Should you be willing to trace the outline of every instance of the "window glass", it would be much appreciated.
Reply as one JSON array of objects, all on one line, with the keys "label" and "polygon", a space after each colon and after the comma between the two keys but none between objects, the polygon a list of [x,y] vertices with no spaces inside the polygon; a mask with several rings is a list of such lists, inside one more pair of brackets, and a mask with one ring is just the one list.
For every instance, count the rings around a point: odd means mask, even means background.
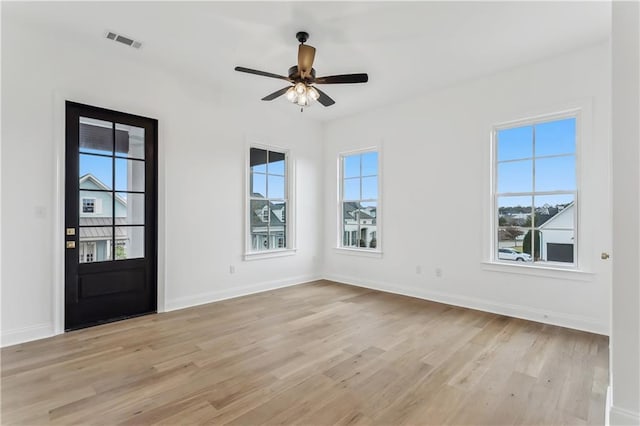
[{"label": "window glass", "polygon": [[494,167],[496,180],[494,198],[496,215],[496,245],[494,249],[498,260],[523,264],[576,265],[577,202],[576,159],[576,117],[570,117],[540,122],[496,131],[496,160]]},{"label": "window glass", "polygon": [[378,152],[369,151],[360,153],[341,156],[342,177],[341,181],[341,211],[342,217],[340,234],[341,238],[340,243],[342,247],[365,249],[379,249],[378,232],[378,181],[379,177],[378,162]]},{"label": "window glass", "polygon": [[288,249],[287,237],[288,233],[287,208],[288,201],[287,190],[288,183],[287,168],[287,153],[258,148],[250,148],[249,191],[249,247],[248,252],[259,252],[277,249]]}]

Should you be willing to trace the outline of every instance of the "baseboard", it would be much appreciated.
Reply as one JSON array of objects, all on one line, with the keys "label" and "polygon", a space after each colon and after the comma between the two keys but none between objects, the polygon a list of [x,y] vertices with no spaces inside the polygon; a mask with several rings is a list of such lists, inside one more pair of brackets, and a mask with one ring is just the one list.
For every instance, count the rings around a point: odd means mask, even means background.
[{"label": "baseboard", "polygon": [[636,426],[640,425],[640,413],[624,409],[618,407],[612,406],[608,413],[609,421],[608,425],[615,426]]},{"label": "baseboard", "polygon": [[542,310],[521,305],[499,303],[489,300],[430,290],[424,290],[404,287],[392,284],[335,274],[325,274],[323,278],[329,280],[344,284],[367,288],[397,294],[458,306],[483,311],[569,328],[604,335],[609,335],[608,326],[594,318]]},{"label": "baseboard", "polygon": [[241,287],[236,287],[184,297],[165,301],[165,312],[201,305],[214,302],[248,295],[277,289],[302,284],[321,279],[320,277],[313,275],[305,275],[303,276],[293,277],[286,280],[273,280]]},{"label": "baseboard", "polygon": [[0,346],[5,347],[27,342],[44,338],[50,337],[54,335],[53,323],[43,323],[2,332]]}]

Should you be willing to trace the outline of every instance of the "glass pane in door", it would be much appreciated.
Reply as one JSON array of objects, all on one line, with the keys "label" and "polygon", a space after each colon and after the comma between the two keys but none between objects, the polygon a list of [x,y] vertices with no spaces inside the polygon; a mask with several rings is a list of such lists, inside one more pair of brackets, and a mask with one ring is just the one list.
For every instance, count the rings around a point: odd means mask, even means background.
[{"label": "glass pane in door", "polygon": [[113,123],[111,122],[85,117],[80,117],[79,122],[79,149],[81,153],[91,153],[111,156],[113,152]]},{"label": "glass pane in door", "polygon": [[144,257],[144,226],[115,226],[115,259],[120,260],[138,258]]},{"label": "glass pane in door", "polygon": [[136,160],[131,160],[116,158],[115,161],[115,174],[116,172],[115,180],[116,190],[123,191],[144,191],[145,187],[145,165],[144,161]]},{"label": "glass pane in door", "polygon": [[145,225],[145,194],[117,192],[116,195],[116,211],[114,217],[117,225]]},{"label": "glass pane in door", "polygon": [[79,184],[80,189],[99,190],[111,190],[112,188],[113,165],[111,157],[107,157],[89,154],[79,154]]},{"label": "glass pane in door", "polygon": [[145,158],[144,142],[145,134],[144,128],[128,125],[121,124],[117,123],[115,126],[115,156],[141,159]]},{"label": "glass pane in door", "polygon": [[112,226],[106,226],[104,227],[80,227],[79,234],[79,263],[88,263],[108,261],[112,259]]}]

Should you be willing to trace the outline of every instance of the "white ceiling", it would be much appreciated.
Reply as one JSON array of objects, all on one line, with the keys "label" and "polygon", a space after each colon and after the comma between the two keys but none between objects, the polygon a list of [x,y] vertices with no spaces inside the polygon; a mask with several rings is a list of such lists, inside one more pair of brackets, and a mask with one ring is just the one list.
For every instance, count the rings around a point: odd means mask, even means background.
[{"label": "white ceiling", "polygon": [[[318,76],[367,71],[370,79],[368,84],[321,86],[338,103],[328,108],[315,105],[304,112],[317,120],[330,120],[412,96],[462,80],[545,58],[607,39],[610,33],[610,2],[547,2],[313,2],[135,2],[3,3],[3,19],[15,19],[62,33],[101,49],[122,49],[124,61],[137,58],[124,52],[128,47],[104,40],[107,29],[143,41],[143,48],[139,50],[139,59],[181,75],[190,80],[202,82],[217,90],[233,90],[238,99],[260,103],[260,98],[282,87],[283,81],[235,72],[233,68],[238,65],[286,75],[288,67],[295,64],[297,51],[296,31],[304,30],[310,33],[309,44],[317,48],[314,66]],[[274,107],[289,111],[296,108],[282,97],[272,102]]]}]

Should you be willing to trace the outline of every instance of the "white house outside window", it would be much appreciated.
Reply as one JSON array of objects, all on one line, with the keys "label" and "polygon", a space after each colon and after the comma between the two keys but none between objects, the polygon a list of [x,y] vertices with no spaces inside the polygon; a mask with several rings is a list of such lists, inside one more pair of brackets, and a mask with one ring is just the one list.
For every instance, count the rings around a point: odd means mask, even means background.
[{"label": "white house outside window", "polygon": [[289,225],[286,219],[286,213],[288,202],[288,157],[286,152],[279,152],[265,148],[251,147],[249,157],[249,198],[248,202],[249,208],[248,214],[249,228],[249,252],[262,252],[272,250],[281,250],[289,248]]},{"label": "white house outside window", "polygon": [[379,174],[378,151],[367,151],[340,155],[340,206],[341,214],[340,233],[341,237],[340,246],[346,248],[376,250],[380,250],[380,242],[378,238],[378,204],[379,196],[378,192]]},{"label": "white house outside window", "polygon": [[564,115],[535,120],[513,126],[496,128],[494,135],[495,144],[494,171],[495,244],[494,251],[496,260],[518,264],[560,265],[573,266],[577,265],[577,220],[576,147],[576,115]]}]

